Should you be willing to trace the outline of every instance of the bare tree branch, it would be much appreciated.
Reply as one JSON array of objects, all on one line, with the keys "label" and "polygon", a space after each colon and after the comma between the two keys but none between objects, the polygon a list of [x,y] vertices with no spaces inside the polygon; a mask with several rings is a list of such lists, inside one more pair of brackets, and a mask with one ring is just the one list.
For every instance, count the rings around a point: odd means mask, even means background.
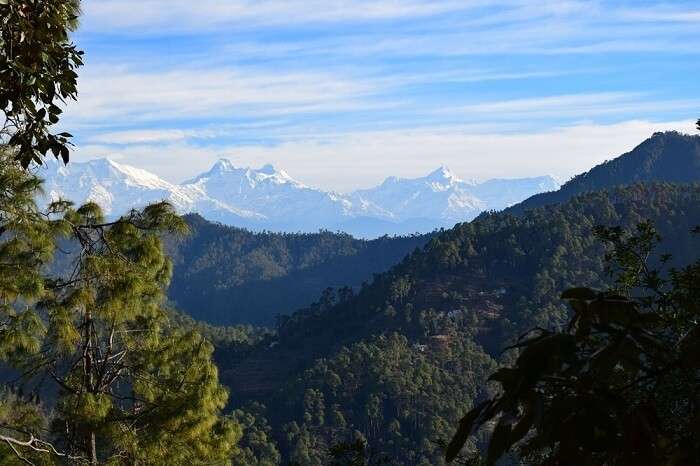
[{"label": "bare tree branch", "polygon": [[38,439],[31,434],[29,434],[29,439],[25,441],[20,440],[13,437],[0,434],[0,441],[5,442],[13,451],[16,456],[22,461],[29,465],[34,466],[34,463],[21,454],[18,448],[27,448],[35,452],[49,454],[68,459],[75,460],[83,459],[82,457],[74,456],[58,451],[51,443]]}]

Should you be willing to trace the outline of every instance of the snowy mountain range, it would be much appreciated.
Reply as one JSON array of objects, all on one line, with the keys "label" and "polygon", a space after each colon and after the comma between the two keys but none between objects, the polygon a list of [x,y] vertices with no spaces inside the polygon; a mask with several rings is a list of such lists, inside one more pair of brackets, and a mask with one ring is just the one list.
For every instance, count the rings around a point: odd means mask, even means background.
[{"label": "snowy mountain range", "polygon": [[443,166],[423,178],[409,179],[390,177],[377,187],[345,194],[329,192],[307,186],[295,180],[284,171],[269,165],[256,169],[235,167],[230,160],[220,159],[209,171],[179,185],[168,182],[149,172],[106,159],[100,159],[82,163],[72,162],[67,166],[52,160],[38,173],[45,181],[43,202],[63,198],[80,204],[89,200],[99,203],[108,215],[116,217],[132,208],[163,200],[170,201],[180,213],[198,213],[209,220],[256,230],[315,232],[321,229],[345,231],[360,237],[374,237],[386,234],[404,234],[429,231],[472,219],[485,210],[501,210],[538,193],[556,190],[560,185],[550,176],[518,179],[497,179],[480,183],[461,180]]}]

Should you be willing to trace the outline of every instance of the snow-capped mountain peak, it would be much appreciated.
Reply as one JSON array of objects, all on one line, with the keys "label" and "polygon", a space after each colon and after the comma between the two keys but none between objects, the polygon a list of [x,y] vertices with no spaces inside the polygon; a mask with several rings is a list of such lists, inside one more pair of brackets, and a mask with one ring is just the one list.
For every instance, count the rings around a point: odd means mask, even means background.
[{"label": "snow-capped mountain peak", "polygon": [[38,174],[44,179],[44,198],[39,201],[48,202],[62,198],[80,204],[90,201],[98,203],[107,215],[115,217],[128,212],[131,208],[143,206],[153,202],[168,201],[181,213],[198,212],[207,213],[210,219],[231,223],[253,218],[262,218],[259,214],[230,206],[211,198],[201,190],[191,186],[178,186],[167,181],[148,171],[119,163],[109,159],[96,159],[86,162],[72,162],[67,165],[54,160],[47,161]]},{"label": "snow-capped mountain peak", "polygon": [[392,213],[393,218],[400,221],[406,221],[417,218],[427,218],[440,219],[443,225],[471,219],[487,207],[484,203],[470,192],[476,184],[463,181],[446,167],[443,166],[423,177],[408,179],[390,177],[381,185],[373,189],[358,191],[352,194],[357,202],[366,205],[372,205],[378,210]]},{"label": "snow-capped mountain peak", "polygon": [[107,169],[109,175],[116,175],[121,177],[125,183],[135,186],[147,187],[154,189],[170,189],[173,185],[164,180],[152,173],[145,170],[127,165],[121,164],[110,159],[105,159],[105,163],[103,164]]},{"label": "snow-capped mountain peak", "polygon": [[235,166],[229,159],[221,158],[207,171],[193,178],[182,183],[182,185],[188,185],[195,184],[204,179],[220,176],[224,176],[233,173],[239,173],[247,171],[245,169],[241,169]]},{"label": "snow-capped mountain peak", "polygon": [[260,182],[265,181],[280,184],[284,184],[289,183],[297,186],[298,187],[305,187],[302,183],[294,179],[283,170],[277,170],[272,164],[267,164],[256,170],[249,170],[251,177]]},{"label": "snow-capped mountain peak", "polygon": [[283,170],[277,170],[272,164],[267,164],[258,169],[250,168],[237,167],[231,160],[222,158],[218,160],[210,170],[192,179],[181,184],[184,186],[190,185],[215,184],[233,184],[246,182],[252,189],[261,183],[286,184],[287,183],[295,185],[299,187],[304,187],[303,184],[295,180]]},{"label": "snow-capped mountain peak", "polygon": [[461,181],[447,166],[442,166],[430,173],[426,178],[432,181],[448,181],[452,182],[457,181]]},{"label": "snow-capped mountain peak", "polygon": [[76,162],[66,165],[54,159],[48,160],[46,164],[42,166],[38,174],[47,180],[49,184],[59,178],[77,177],[80,184],[98,182],[113,184],[119,182],[132,186],[153,189],[171,189],[173,185],[153,174],[145,170],[118,163],[110,159],[104,158],[81,163]]},{"label": "snow-capped mountain peak", "polygon": [[98,202],[109,216],[117,216],[132,208],[163,200],[169,201],[182,213],[196,212],[209,219],[236,226],[281,231],[316,231],[320,229],[345,230],[360,236],[424,231],[452,225],[457,222],[470,220],[486,209],[501,209],[537,193],[559,187],[551,177],[516,180],[493,180],[482,183],[465,181],[443,166],[424,177],[411,179],[390,177],[377,187],[346,194],[340,194],[309,187],[296,180],[284,171],[268,164],[258,168],[238,168],[230,159],[220,159],[206,172],[179,185],[172,184],[152,173],[107,159],[100,159],[82,163],[72,162],[67,166],[55,161],[50,162],[39,174],[45,179],[45,191],[50,199],[62,197],[80,204],[88,200]]},{"label": "snow-capped mountain peak", "polygon": [[[65,166],[60,162],[51,159],[39,172],[39,176],[43,177],[46,181],[44,185],[45,200],[48,202],[62,198],[79,202],[94,201],[101,205],[107,214],[112,214],[115,195],[128,192],[132,200],[144,192],[152,193],[162,190],[168,191],[173,187],[166,182],[155,178],[155,175],[149,176],[137,169],[126,169],[115,162],[107,159],[102,159],[83,163],[76,163]],[[143,190],[139,189],[142,184]]]}]

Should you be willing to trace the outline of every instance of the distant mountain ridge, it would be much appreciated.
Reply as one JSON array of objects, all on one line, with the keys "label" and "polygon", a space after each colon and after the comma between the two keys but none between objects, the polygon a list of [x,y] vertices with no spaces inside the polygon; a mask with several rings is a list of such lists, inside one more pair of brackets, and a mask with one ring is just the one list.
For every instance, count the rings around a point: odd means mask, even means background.
[{"label": "distant mountain ridge", "polygon": [[421,233],[471,220],[485,210],[502,210],[535,194],[557,189],[560,185],[551,177],[504,180],[491,180],[481,183],[461,180],[444,166],[422,178],[409,179],[390,177],[377,187],[344,194],[330,192],[307,186],[269,164],[257,169],[235,167],[231,160],[221,159],[208,171],[178,185],[165,181],[153,173],[106,159],[84,162],[72,162],[67,166],[52,160],[38,172],[45,181],[46,200],[62,197],[80,204],[89,200],[99,203],[108,215],[117,216],[135,207],[162,200],[170,201],[182,214],[197,213],[209,220],[258,231],[265,230],[285,232],[314,232],[322,229],[347,232],[359,237],[377,237],[383,235]]},{"label": "distant mountain ridge", "polygon": [[535,195],[522,202],[507,209],[510,213],[519,215],[534,208],[566,202],[577,195],[617,186],[650,181],[679,183],[700,182],[700,136],[683,134],[675,131],[655,133],[632,150],[614,159],[601,164],[565,183],[559,190]]},{"label": "distant mountain ridge", "polygon": [[363,282],[370,281],[374,274],[384,272],[417,248],[423,247],[431,238],[431,234],[400,237],[383,237],[372,240],[360,240],[346,234],[324,232],[300,234],[284,233],[255,233],[242,229],[208,222],[199,215],[189,215],[184,218],[190,227],[190,234],[184,237],[166,237],[166,250],[173,261],[174,269],[168,295],[178,308],[198,320],[218,325],[249,324],[274,326],[276,315],[287,314],[309,305],[327,288],[358,288]]}]

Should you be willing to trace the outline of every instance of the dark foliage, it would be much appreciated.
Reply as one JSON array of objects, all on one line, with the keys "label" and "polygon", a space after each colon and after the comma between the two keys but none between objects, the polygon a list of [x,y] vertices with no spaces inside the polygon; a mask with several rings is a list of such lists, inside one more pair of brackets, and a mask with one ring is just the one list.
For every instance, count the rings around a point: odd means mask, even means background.
[{"label": "dark foliage", "polygon": [[347,286],[358,287],[365,281],[371,280],[373,274],[385,271],[415,249],[424,245],[431,236],[385,237],[370,241],[359,240],[342,233],[321,232],[313,234],[254,233],[242,229],[211,223],[198,216],[187,216],[187,220],[192,232],[190,236],[181,240],[168,242],[168,250],[174,261],[174,273],[168,296],[183,310],[196,319],[218,325],[249,324],[273,326],[277,315],[290,313],[312,303],[326,288]]},{"label": "dark foliage", "polygon": [[[440,442],[451,437],[450,427],[485,393],[487,372],[498,363],[509,364],[516,355],[500,355],[503,348],[516,342],[522,332],[537,325],[547,329],[564,328],[570,313],[559,297],[563,291],[577,285],[601,289],[615,284],[606,271],[606,249],[594,235],[595,225],[630,228],[645,219],[651,219],[665,238],[663,249],[687,260],[697,259],[699,250],[687,232],[700,222],[700,185],[637,184],[637,185],[579,196],[562,205],[536,209],[518,217],[507,214],[491,214],[448,231],[433,239],[423,250],[414,253],[355,294],[340,291],[325,293],[316,304],[282,321],[278,337],[256,347],[243,357],[221,358],[222,380],[230,385],[241,402],[253,398],[268,405],[267,417],[282,457],[306,465],[329,464],[329,447],[361,437],[378,453],[404,465],[445,464]],[[480,438],[470,439],[470,449],[481,446]]]},{"label": "dark foliage", "polygon": [[17,160],[26,168],[32,163],[41,164],[44,157],[51,154],[67,163],[69,158],[70,133],[53,133],[52,127],[59,122],[63,104],[77,98],[77,78],[76,69],[82,65],[82,54],[70,40],[69,33],[76,24],[79,7],[79,0],[1,0],[0,5],[0,110],[5,114],[0,131],[0,140],[12,149]]},{"label": "dark foliage", "polygon": [[[501,369],[489,378],[501,385],[500,393],[467,413],[447,451],[449,461],[457,456],[474,430],[494,422],[486,459],[486,465],[494,465],[507,450],[515,448],[525,457],[537,458],[537,464],[561,466],[625,465],[636,466],[700,464],[700,306],[700,261],[665,274],[649,267],[648,258],[659,237],[648,223],[639,224],[634,236],[618,228],[597,230],[597,236],[612,245],[608,258],[614,260],[614,287],[607,292],[597,292],[589,288],[572,288],[561,296],[571,304],[573,315],[566,328],[560,331],[540,329],[530,334],[515,346],[521,352],[514,366]],[[660,261],[667,262],[670,256],[663,256]]]},{"label": "dark foliage", "polygon": [[186,314],[171,308],[168,311],[170,321],[173,327],[189,331],[195,331],[203,337],[217,348],[228,348],[240,345],[245,346],[252,345],[272,336],[275,333],[270,329],[263,327],[257,327],[249,325],[225,326],[216,326],[196,320]]}]

